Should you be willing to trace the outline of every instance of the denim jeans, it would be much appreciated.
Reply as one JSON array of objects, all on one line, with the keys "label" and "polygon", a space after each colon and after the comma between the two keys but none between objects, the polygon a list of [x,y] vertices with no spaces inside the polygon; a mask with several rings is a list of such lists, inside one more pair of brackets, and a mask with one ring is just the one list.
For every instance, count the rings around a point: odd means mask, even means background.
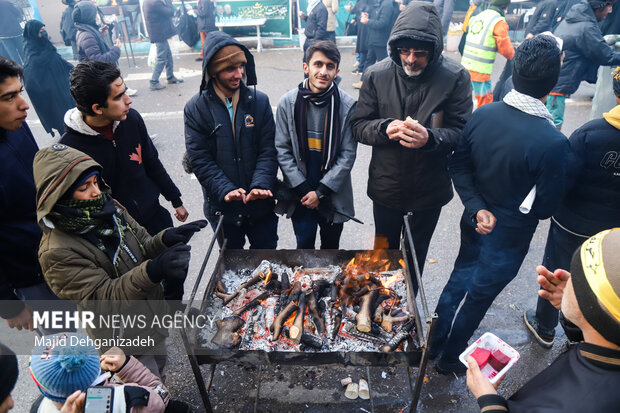
[{"label": "denim jeans", "polygon": [[[481,235],[476,232],[469,216],[465,211],[460,221],[461,237],[461,246],[451,275],[439,299],[436,310],[438,318],[433,347],[433,353],[438,354],[443,350],[442,359],[448,362],[457,362],[459,354],[467,348],[467,343],[479,325],[495,298],[516,275],[528,251],[530,242],[537,226],[506,227],[501,225],[501,219],[491,233],[486,235]],[[464,302],[457,315],[456,310],[464,298]]]},{"label": "denim jeans", "polygon": [[[227,249],[243,249],[246,241],[246,236],[250,243],[250,249],[276,249],[278,238],[277,232],[278,222],[278,218],[272,211],[262,217],[243,217],[236,223],[230,223],[225,220],[223,224],[223,232],[224,236],[227,240]],[[205,215],[214,231],[218,222],[217,217]],[[223,240],[218,239],[219,246],[223,245]]]},{"label": "denim jeans", "polygon": [[320,227],[321,249],[338,249],[340,237],[343,229],[343,223],[337,224],[328,222],[315,210],[307,208],[299,204],[291,218],[293,227],[297,242],[297,249],[314,249],[316,237],[317,227]]},{"label": "denim jeans", "polygon": [[[552,218],[545,249],[542,265],[552,272],[559,268],[569,271],[572,257],[575,251],[588,238],[578,236],[564,230]],[[536,318],[542,328],[549,330],[554,330],[558,323],[559,311],[550,304],[548,300],[538,297],[536,312]]]},{"label": "denim jeans", "polygon": [[165,66],[166,69],[166,76],[168,80],[172,79],[174,78],[173,65],[173,59],[170,47],[167,40],[166,41],[160,42],[155,43],[156,47],[157,53],[156,63],[153,71],[153,75],[151,80],[151,84],[156,84],[159,82],[159,78]]}]

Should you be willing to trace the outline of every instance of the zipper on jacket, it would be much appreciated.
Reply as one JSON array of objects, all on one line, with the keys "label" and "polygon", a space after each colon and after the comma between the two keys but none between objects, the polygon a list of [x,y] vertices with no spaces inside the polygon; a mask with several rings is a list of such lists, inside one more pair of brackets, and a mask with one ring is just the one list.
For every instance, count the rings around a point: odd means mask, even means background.
[{"label": "zipper on jacket", "polygon": [[118,147],[117,146],[115,139],[112,139],[111,143],[112,142],[114,148]]}]

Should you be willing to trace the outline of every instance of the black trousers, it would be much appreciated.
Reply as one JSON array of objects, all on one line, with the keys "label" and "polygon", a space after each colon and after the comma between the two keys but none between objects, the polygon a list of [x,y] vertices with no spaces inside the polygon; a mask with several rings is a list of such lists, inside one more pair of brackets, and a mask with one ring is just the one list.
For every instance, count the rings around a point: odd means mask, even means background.
[{"label": "black trousers", "polygon": [[[380,61],[387,57],[387,50],[386,46],[377,46],[369,45],[366,55],[366,59],[364,63],[364,70],[366,70],[372,65],[376,62]],[[361,79],[363,82],[364,75],[363,73]]]},{"label": "black trousers", "polygon": [[[385,207],[373,201],[373,211],[375,226],[375,242],[374,249],[383,248],[396,249],[400,248],[400,239],[404,229],[403,215],[407,214],[407,211],[401,211]],[[413,212],[412,218],[410,223],[415,251],[421,276],[422,274],[431,239],[440,215],[441,208],[434,208],[428,210]],[[411,274],[414,291],[417,294],[417,281],[412,270]]]}]

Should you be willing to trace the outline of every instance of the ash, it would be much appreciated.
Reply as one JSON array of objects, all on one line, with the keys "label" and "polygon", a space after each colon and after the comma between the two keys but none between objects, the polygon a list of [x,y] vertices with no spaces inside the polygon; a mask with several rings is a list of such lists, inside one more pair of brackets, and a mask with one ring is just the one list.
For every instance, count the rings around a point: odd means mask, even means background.
[{"label": "ash", "polygon": [[[360,309],[359,305],[346,305],[337,298],[335,302],[330,294],[333,287],[342,281],[343,268],[339,266],[309,268],[299,267],[290,267],[280,263],[274,263],[264,260],[258,267],[244,269],[236,271],[228,270],[223,273],[220,284],[227,296],[238,291],[237,296],[225,305],[223,298],[212,296],[205,310],[205,316],[210,320],[222,320],[234,316],[235,311],[243,320],[243,326],[231,334],[235,340],[227,348],[231,349],[288,352],[377,352],[398,334],[401,324],[394,324],[394,329],[389,333],[373,321],[371,331],[367,333],[360,333],[356,327],[356,316]],[[292,297],[297,283],[307,294],[314,294],[317,303],[325,304],[318,313],[325,324],[325,331],[319,333],[310,312],[306,307],[301,343],[292,340],[288,335],[297,315],[298,311],[293,313],[283,324],[282,332],[276,340],[272,340],[272,332],[270,328],[289,300],[294,300],[299,305],[298,298]],[[378,272],[373,275],[384,286],[389,289],[396,295],[394,312],[400,315],[409,315],[407,299],[407,287],[402,269]],[[201,330],[197,334],[198,342],[203,349],[221,350],[221,346],[211,341],[218,331],[215,321],[210,326]],[[330,322],[339,311],[335,308],[334,303],[342,310],[342,318],[339,325]],[[252,285],[245,286],[251,279],[261,279]],[[290,285],[288,289],[283,289],[282,283]],[[311,343],[303,339],[309,334]],[[264,297],[267,292],[267,297],[259,301],[254,299]],[[338,329],[337,333],[331,334],[334,329]],[[391,300],[384,300],[383,305]],[[247,305],[255,302],[255,306]]]}]

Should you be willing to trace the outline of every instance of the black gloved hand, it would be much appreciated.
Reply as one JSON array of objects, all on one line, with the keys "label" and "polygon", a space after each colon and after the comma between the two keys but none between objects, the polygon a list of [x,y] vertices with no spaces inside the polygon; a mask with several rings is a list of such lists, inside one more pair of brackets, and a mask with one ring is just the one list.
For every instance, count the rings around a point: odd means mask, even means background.
[{"label": "black gloved hand", "polygon": [[147,274],[152,282],[159,283],[164,279],[184,281],[187,275],[189,261],[191,256],[190,252],[191,246],[180,243],[166,249],[156,257],[148,262],[147,267]]},{"label": "black gloved hand", "polygon": [[203,228],[207,226],[208,222],[205,220],[197,220],[177,227],[171,228],[166,231],[162,237],[164,244],[169,247],[174,245],[180,243],[186,244],[192,237],[195,233],[200,231]]}]

